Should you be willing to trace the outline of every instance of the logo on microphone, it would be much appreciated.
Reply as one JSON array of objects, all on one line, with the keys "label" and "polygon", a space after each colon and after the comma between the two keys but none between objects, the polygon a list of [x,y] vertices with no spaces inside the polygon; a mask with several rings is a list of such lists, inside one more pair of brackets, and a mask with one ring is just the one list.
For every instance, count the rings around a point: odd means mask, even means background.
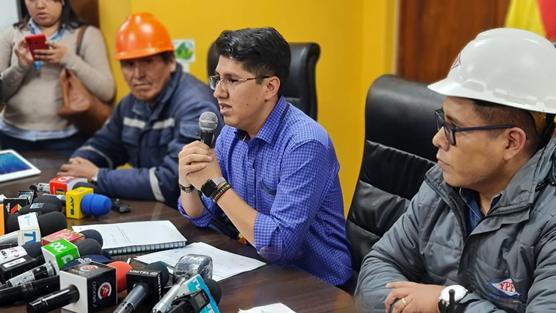
[{"label": "logo on microphone", "polygon": [[91,264],[84,264],[86,265],[82,265],[79,269],[80,271],[85,272],[89,272],[97,269],[98,267],[98,266]]},{"label": "logo on microphone", "polygon": [[103,282],[98,289],[97,295],[99,300],[101,300],[107,298],[111,295],[112,291],[112,285],[108,282]]}]

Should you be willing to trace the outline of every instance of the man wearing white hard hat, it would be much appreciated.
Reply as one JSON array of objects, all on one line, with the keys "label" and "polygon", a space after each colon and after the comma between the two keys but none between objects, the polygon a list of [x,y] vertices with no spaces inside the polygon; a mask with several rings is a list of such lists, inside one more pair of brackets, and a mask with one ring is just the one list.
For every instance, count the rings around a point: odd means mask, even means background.
[{"label": "man wearing white hard hat", "polygon": [[480,34],[463,48],[445,79],[428,86],[431,90],[446,96],[442,109],[435,112],[438,131],[431,140],[437,149],[438,163],[427,174],[419,191],[412,200],[407,210],[364,259],[355,295],[360,311],[368,312],[556,312],[556,229],[556,139],[551,137],[556,109],[556,49],[548,40],[527,31],[512,29],[493,29]]}]

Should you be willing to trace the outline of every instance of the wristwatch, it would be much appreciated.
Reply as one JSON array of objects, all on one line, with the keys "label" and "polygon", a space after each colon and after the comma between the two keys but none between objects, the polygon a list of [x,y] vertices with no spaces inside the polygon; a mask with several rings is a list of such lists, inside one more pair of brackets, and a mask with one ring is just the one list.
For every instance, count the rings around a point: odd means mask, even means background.
[{"label": "wristwatch", "polygon": [[455,313],[464,312],[465,306],[460,304],[460,301],[469,293],[467,289],[460,285],[452,285],[444,288],[441,292],[438,303],[438,308],[441,313]]},{"label": "wristwatch", "polygon": [[201,188],[201,192],[206,196],[211,199],[215,196],[219,185],[226,182],[225,178],[223,177],[218,177],[216,178],[207,180],[202,186]]},{"label": "wristwatch", "polygon": [[98,178],[98,173],[96,174],[92,177],[91,176],[90,182],[95,185],[97,184]]}]

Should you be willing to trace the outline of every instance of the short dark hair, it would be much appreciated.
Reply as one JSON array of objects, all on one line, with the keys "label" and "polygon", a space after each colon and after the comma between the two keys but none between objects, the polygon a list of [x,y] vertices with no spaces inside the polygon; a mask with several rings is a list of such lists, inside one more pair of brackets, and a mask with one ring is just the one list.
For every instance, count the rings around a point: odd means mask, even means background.
[{"label": "short dark hair", "polygon": [[521,129],[526,133],[527,139],[526,148],[531,155],[547,144],[551,136],[554,129],[554,114],[546,114],[543,121],[539,121],[544,125],[536,125],[535,120],[532,114],[538,114],[538,113],[486,101],[473,99],[471,100],[476,104],[474,108],[483,121],[493,124],[506,124],[513,125]]},{"label": "short dark hair", "polygon": [[[215,45],[218,55],[241,62],[245,70],[253,73],[257,76],[261,76],[276,75],[280,80],[280,88],[277,95],[282,95],[289,72],[291,54],[289,45],[279,32],[275,29],[271,27],[263,28],[248,28],[232,31],[223,31],[217,39]],[[261,79],[256,81],[260,83]]]},{"label": "short dark hair", "polygon": [[[63,3],[60,19],[61,22],[60,25],[65,27],[74,29],[78,28],[86,23],[80,19],[72,8],[69,0],[59,0]],[[30,16],[26,7],[25,0],[20,0],[20,6],[22,14],[25,17],[13,25],[20,29],[26,28],[28,21],[29,23]]]}]

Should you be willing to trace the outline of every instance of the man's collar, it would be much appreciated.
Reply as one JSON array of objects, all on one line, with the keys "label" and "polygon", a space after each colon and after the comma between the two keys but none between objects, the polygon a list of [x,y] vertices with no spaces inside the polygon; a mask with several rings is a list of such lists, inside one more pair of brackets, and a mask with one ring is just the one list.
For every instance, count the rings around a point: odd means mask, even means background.
[{"label": "man's collar", "polygon": [[[271,143],[274,139],[277,132],[281,125],[289,106],[289,104],[286,100],[282,95],[278,100],[270,114],[268,116],[263,125],[255,137],[262,140],[267,143]],[[247,133],[242,130],[236,129],[236,136],[243,140],[247,137]]]}]

